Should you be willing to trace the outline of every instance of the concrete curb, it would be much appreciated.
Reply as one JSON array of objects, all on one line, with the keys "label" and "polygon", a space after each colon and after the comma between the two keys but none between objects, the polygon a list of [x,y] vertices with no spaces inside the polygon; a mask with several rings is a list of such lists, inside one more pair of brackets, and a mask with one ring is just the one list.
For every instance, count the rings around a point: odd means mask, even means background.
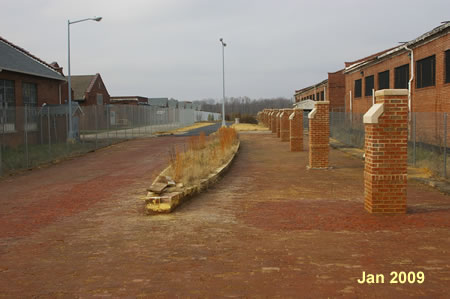
[{"label": "concrete curb", "polygon": [[[227,162],[217,169],[206,178],[201,180],[199,184],[191,187],[182,187],[182,191],[178,191],[158,194],[149,191],[145,199],[145,204],[146,202],[145,210],[148,215],[164,213],[170,213],[177,207],[189,199],[196,194],[200,193],[218,181],[220,177],[228,170],[239,151],[240,147],[240,142],[239,140],[235,151]],[[158,182],[163,174],[170,167],[166,167],[154,181],[154,183]]]}]

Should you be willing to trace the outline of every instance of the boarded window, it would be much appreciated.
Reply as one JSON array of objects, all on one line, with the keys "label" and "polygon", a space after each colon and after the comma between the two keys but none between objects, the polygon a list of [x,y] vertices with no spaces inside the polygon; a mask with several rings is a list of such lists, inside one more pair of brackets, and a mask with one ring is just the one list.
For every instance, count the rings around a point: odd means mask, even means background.
[{"label": "boarded window", "polygon": [[357,79],[359,80],[355,80],[354,85],[354,90],[355,98],[361,97],[362,95],[362,79]]},{"label": "boarded window", "polygon": [[409,64],[408,64],[401,66],[394,69],[395,75],[394,73],[395,77],[394,88],[397,89],[406,89],[408,88],[409,74]]},{"label": "boarded window", "polygon": [[450,50],[446,50],[448,51],[445,51],[445,81],[446,83],[450,83]]},{"label": "boarded window", "polygon": [[365,77],[365,96],[372,96],[372,91],[374,88],[374,76],[372,75],[370,76]]},{"label": "boarded window", "polygon": [[378,89],[380,90],[385,89],[389,89],[389,82],[390,78],[389,74],[389,70],[386,70],[386,71],[378,73]]},{"label": "boarded window", "polygon": [[435,85],[435,55],[416,61],[416,75],[417,76],[416,81],[417,88],[421,88]]}]

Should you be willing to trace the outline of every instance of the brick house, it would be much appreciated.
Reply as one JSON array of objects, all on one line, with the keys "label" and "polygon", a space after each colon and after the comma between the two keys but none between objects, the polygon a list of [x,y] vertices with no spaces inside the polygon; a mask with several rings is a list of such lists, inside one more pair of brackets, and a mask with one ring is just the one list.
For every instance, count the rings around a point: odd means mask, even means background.
[{"label": "brick house", "polygon": [[[110,104],[110,96],[102,79],[100,74],[98,73],[94,75],[81,75],[71,76],[72,100],[78,102],[81,106],[104,105]],[[63,87],[63,98],[65,102],[68,101],[67,82]]]},{"label": "brick house", "polygon": [[56,104],[61,104],[61,86],[65,83],[66,79],[57,63],[49,64],[40,59],[22,48],[0,37],[0,133],[2,133],[2,143],[12,146],[15,146],[23,143],[25,130],[27,137],[27,141],[31,143],[36,143],[38,138],[39,132],[38,114],[41,107],[45,104],[55,105]]},{"label": "brick house", "polygon": [[328,79],[322,81],[316,84],[295,91],[295,102],[298,103],[297,106],[302,107],[302,102],[305,101],[306,106],[310,107],[307,100],[318,101],[329,101],[330,103],[329,109],[332,111],[342,111],[344,108],[345,82],[345,78],[342,70],[339,71],[328,73]]},{"label": "brick house", "polygon": [[409,108],[411,112],[450,112],[450,23],[448,22],[422,35],[415,39],[399,46],[383,51],[353,62],[346,62],[344,71],[345,77],[345,110],[357,114],[365,113],[373,104],[373,91],[384,89],[408,89],[410,79],[412,79],[410,93]]},{"label": "brick house", "polygon": [[111,96],[110,98],[110,102],[111,104],[124,105],[148,105],[148,98],[139,96]]}]

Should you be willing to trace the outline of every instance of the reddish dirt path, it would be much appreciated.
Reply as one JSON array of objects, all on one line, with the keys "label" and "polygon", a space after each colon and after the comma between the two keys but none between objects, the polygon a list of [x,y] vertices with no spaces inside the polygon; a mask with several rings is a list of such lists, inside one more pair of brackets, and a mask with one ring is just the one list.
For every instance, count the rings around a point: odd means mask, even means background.
[{"label": "reddish dirt path", "polygon": [[168,160],[168,149],[172,145],[185,143],[185,138],[178,139],[166,137],[136,140],[118,144],[59,164],[48,168],[34,170],[28,173],[4,179],[0,181],[1,198],[0,203],[0,238],[27,236],[56,221],[88,209],[94,204],[112,197],[117,192],[127,191],[134,193],[137,187],[151,183],[150,179],[164,167]]},{"label": "reddish dirt path", "polygon": [[[336,168],[326,171],[306,171],[307,152],[289,153],[287,145],[269,134],[241,134],[242,149],[226,176],[213,188],[182,206],[172,215],[143,216],[141,197],[145,188],[166,160],[167,146],[180,138],[160,138],[133,141],[48,168],[0,182],[0,218],[2,222],[0,245],[0,297],[90,297],[94,296],[131,297],[139,296],[164,297],[288,297],[321,298],[333,297],[354,298],[368,297],[401,298],[407,297],[444,298],[450,291],[450,265],[448,254],[450,247],[450,198],[422,185],[410,183],[408,190],[409,215],[375,216],[363,212],[362,162],[338,151],[331,151],[331,163]],[[423,271],[427,277],[424,284],[389,284],[391,271]],[[385,274],[385,284],[361,285],[356,282],[363,272]],[[82,183],[93,189],[87,193]]]}]

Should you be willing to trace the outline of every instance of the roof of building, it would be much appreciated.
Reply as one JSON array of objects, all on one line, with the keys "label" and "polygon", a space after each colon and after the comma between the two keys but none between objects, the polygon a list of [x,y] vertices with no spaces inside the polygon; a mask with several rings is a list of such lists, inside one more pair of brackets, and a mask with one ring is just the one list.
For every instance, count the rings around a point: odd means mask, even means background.
[{"label": "roof of building", "polygon": [[148,98],[140,96],[111,96],[110,99],[112,101],[117,101],[130,100],[143,102],[147,102],[148,100]]},{"label": "roof of building", "polygon": [[377,63],[394,56],[399,55],[407,51],[405,47],[412,49],[425,43],[429,42],[442,35],[450,33],[450,22],[444,22],[443,24],[429,31],[410,41],[395,47],[373,54],[369,56],[350,63],[346,62],[346,67],[343,73],[350,73],[358,70],[364,67]]},{"label": "roof of building", "polygon": [[51,65],[47,63],[20,47],[12,43],[1,37],[0,38],[0,69],[20,73],[41,77],[64,81],[67,79],[56,69]]},{"label": "roof of building", "polygon": [[164,107],[168,105],[169,98],[149,98],[148,101],[149,105],[153,106],[157,106]]},{"label": "roof of building", "polygon": [[[68,112],[68,104],[46,104],[40,108],[39,113],[39,114],[44,115],[48,115],[49,112],[51,116],[52,115],[66,115]],[[83,111],[80,106],[77,102],[72,102],[72,115],[76,115],[78,112],[83,113]]]},{"label": "roof of building", "polygon": [[307,91],[314,88],[322,85],[327,83],[328,81],[328,79],[326,79],[316,84],[312,85],[309,86],[302,89],[298,90],[295,91],[295,94],[299,94]]},{"label": "roof of building", "polygon": [[85,98],[85,94],[86,92],[90,92],[96,80],[100,75],[98,73],[94,75],[83,75],[71,76],[71,87],[74,92],[74,100],[84,100]]}]

